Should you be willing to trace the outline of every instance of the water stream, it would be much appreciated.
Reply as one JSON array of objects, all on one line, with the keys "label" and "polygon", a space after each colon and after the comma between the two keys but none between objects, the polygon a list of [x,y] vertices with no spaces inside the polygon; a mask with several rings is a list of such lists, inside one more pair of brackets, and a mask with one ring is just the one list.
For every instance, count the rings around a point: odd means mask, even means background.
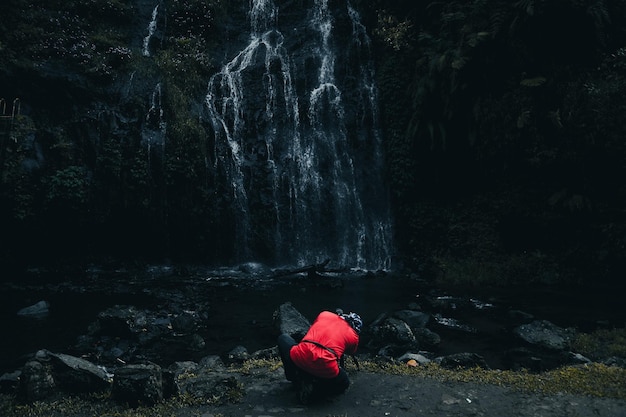
[{"label": "water stream", "polygon": [[144,37],[143,42],[142,54],[147,57],[151,56],[150,47],[150,42],[157,28],[157,20],[159,8],[158,3],[154,8],[151,15],[151,19],[148,25],[147,30],[148,34]]}]

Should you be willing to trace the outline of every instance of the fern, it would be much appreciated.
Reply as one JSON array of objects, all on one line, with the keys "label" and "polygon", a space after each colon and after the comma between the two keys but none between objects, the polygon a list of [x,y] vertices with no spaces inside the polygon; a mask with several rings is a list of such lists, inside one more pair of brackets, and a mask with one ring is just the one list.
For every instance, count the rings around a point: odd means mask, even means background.
[{"label": "fern", "polygon": [[541,76],[536,76],[538,77],[530,78],[526,78],[521,80],[520,85],[528,87],[537,87],[542,85],[546,82],[546,78]]},{"label": "fern", "polygon": [[493,38],[494,37],[498,36],[502,31],[505,26],[506,22],[510,19],[510,5],[506,4],[499,3],[491,14],[489,18],[489,30],[492,34]]},{"label": "fern", "polygon": [[596,35],[602,43],[606,28],[611,24],[611,20],[608,8],[606,4],[605,0],[599,0],[589,6],[586,11],[591,18],[594,24],[596,31]]},{"label": "fern", "polygon": [[515,7],[524,11],[530,16],[533,16],[535,12],[535,0],[520,0],[515,3]]}]

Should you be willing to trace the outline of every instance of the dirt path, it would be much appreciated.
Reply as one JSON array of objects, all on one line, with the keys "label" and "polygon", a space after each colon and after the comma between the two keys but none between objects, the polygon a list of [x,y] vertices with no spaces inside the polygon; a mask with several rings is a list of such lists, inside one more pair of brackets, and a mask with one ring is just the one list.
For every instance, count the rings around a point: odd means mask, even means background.
[{"label": "dirt path", "polygon": [[291,384],[283,380],[282,369],[268,373],[248,375],[242,379],[247,393],[239,403],[207,408],[202,407],[194,411],[200,414],[192,414],[190,409],[179,416],[270,417],[290,416],[323,417],[388,417],[443,416],[530,417],[626,417],[626,400],[576,396],[565,394],[547,396],[520,392],[509,388],[471,383],[461,383],[441,382],[422,377],[390,375],[366,372],[356,372],[351,375],[352,385],[344,395],[306,406],[299,405]]}]

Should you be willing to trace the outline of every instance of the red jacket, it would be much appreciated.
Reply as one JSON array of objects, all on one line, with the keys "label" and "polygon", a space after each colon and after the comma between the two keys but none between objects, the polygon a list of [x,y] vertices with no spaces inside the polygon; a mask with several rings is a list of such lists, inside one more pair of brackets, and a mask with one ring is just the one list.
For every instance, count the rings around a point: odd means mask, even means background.
[{"label": "red jacket", "polygon": [[313,343],[304,341],[308,340],[316,342],[335,351],[340,359],[345,353],[350,354],[356,353],[359,337],[355,330],[342,318],[337,314],[327,311],[323,311],[317,317],[301,342],[291,348],[290,353],[291,360],[300,368],[316,377],[325,378],[333,378],[339,374],[339,366],[337,358],[332,352]]}]

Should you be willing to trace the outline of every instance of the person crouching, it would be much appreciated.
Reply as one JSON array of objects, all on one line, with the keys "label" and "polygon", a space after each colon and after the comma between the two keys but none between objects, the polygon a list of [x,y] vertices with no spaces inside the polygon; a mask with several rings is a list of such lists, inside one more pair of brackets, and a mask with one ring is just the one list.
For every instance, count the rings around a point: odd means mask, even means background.
[{"label": "person crouching", "polygon": [[359,315],[353,312],[345,314],[338,309],[338,313],[323,311],[319,314],[301,341],[297,343],[289,334],[281,334],[278,338],[278,347],[287,380],[296,384],[299,402],[306,404],[315,398],[337,395],[343,393],[351,384],[347,373],[341,365],[344,354],[355,355],[359,341],[359,336],[363,323]]}]

